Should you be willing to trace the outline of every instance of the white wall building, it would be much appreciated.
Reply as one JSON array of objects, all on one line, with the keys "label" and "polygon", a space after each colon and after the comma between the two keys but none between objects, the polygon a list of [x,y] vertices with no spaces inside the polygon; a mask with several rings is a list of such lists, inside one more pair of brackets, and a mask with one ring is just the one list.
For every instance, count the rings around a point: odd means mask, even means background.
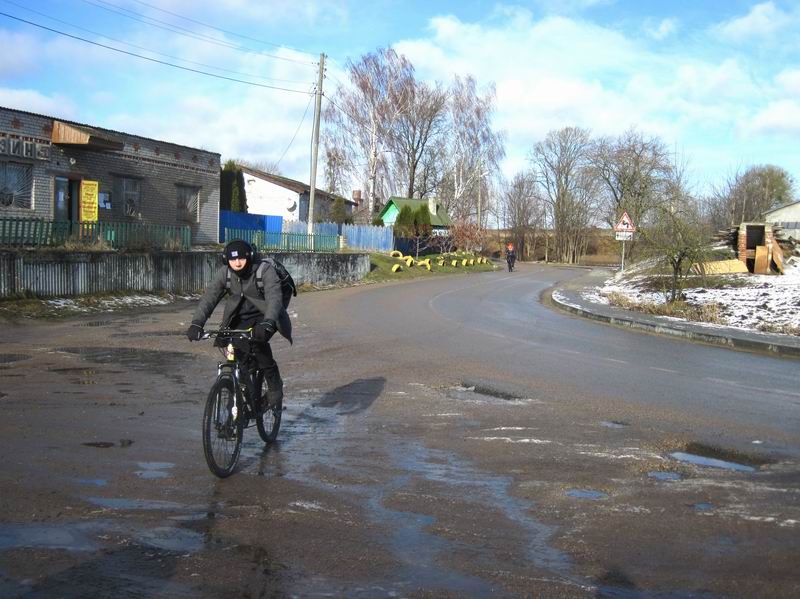
[{"label": "white wall building", "polygon": [[781,226],[783,229],[783,237],[792,237],[795,239],[800,239],[800,201],[796,201],[765,212],[763,214],[765,222]]},{"label": "white wall building", "polygon": [[[288,178],[268,173],[243,165],[238,165],[243,174],[247,199],[248,213],[280,216],[286,221],[307,221],[310,185]],[[325,221],[330,216],[333,203],[338,196],[316,189],[315,194],[314,221]],[[344,198],[347,215],[351,215],[355,205],[354,201]]]}]

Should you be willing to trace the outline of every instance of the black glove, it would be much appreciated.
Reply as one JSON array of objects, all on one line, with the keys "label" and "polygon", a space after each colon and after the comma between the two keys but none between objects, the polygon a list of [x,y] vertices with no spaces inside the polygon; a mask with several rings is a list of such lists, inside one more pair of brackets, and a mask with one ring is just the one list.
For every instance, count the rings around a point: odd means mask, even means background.
[{"label": "black glove", "polygon": [[186,334],[190,342],[191,341],[199,341],[202,337],[204,333],[204,329],[202,325],[192,323],[187,330]]},{"label": "black glove", "polygon": [[268,342],[277,330],[277,326],[274,320],[266,320],[258,324],[253,328],[252,335],[253,339],[259,342]]}]

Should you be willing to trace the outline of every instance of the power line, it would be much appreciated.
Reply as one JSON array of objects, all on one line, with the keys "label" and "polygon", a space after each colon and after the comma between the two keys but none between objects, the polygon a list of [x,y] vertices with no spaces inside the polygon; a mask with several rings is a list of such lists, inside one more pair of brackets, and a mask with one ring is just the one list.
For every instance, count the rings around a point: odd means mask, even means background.
[{"label": "power line", "polygon": [[138,54],[90,40],[58,30],[12,15],[0,11],[0,15],[25,23],[38,28],[70,38],[130,56],[182,70],[233,82],[240,83],[256,87],[303,94],[309,94],[306,91],[262,84],[207,72],[183,66]]},{"label": "power line", "polygon": [[94,31],[58,18],[50,16],[45,13],[29,8],[12,0],[1,0],[10,4],[51,20],[88,33],[134,48],[179,61],[220,71],[269,81],[289,83],[306,83],[302,80],[294,80],[266,77],[259,75],[237,71],[220,67],[197,62],[163,53],[122,40],[111,37],[103,33]]},{"label": "power line", "polygon": [[204,42],[235,50],[254,54],[304,65],[317,67],[316,63],[255,51],[251,48],[202,34],[193,32],[186,28],[153,18],[102,0],[83,0],[83,2],[101,9],[150,26]]},{"label": "power line", "polygon": [[309,100],[299,124],[291,140],[282,154],[278,160],[276,164],[276,170],[294,142],[304,121],[311,103],[312,99],[314,99],[315,88],[312,88],[312,91],[309,95]]},{"label": "power line", "polygon": [[196,20],[190,17],[173,12],[167,10],[140,0],[133,0],[139,4],[147,7],[185,20],[223,33],[262,44],[280,48],[285,47],[304,54],[310,54],[310,53],[284,45],[266,41],[228,30]]}]

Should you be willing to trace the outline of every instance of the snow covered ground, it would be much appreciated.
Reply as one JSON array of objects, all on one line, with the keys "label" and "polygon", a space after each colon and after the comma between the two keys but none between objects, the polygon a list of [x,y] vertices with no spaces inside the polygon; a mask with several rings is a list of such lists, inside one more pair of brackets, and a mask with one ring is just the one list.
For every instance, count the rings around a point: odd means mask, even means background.
[{"label": "snow covered ground", "polygon": [[[687,302],[696,305],[716,303],[719,307],[722,324],[747,330],[776,332],[794,329],[796,335],[800,330],[800,266],[787,266],[785,275],[752,275],[748,274],[726,275],[726,280],[731,282],[731,287],[715,288],[687,287],[684,291]],[[594,302],[608,304],[610,294],[619,293],[635,303],[665,303],[664,293],[642,289],[648,277],[639,273],[633,268],[606,281],[604,285],[584,292],[584,299]]]}]

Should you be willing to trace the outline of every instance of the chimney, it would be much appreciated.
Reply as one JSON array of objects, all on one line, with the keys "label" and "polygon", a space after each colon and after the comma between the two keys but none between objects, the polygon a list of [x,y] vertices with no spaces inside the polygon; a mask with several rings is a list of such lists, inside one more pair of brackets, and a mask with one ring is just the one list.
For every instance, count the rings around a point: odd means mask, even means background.
[{"label": "chimney", "polygon": [[356,206],[360,206],[361,200],[361,190],[353,190],[352,193],[352,200],[355,202]]},{"label": "chimney", "polygon": [[432,216],[434,216],[437,214],[437,210],[436,199],[432,197],[428,197],[428,205],[429,211]]}]

